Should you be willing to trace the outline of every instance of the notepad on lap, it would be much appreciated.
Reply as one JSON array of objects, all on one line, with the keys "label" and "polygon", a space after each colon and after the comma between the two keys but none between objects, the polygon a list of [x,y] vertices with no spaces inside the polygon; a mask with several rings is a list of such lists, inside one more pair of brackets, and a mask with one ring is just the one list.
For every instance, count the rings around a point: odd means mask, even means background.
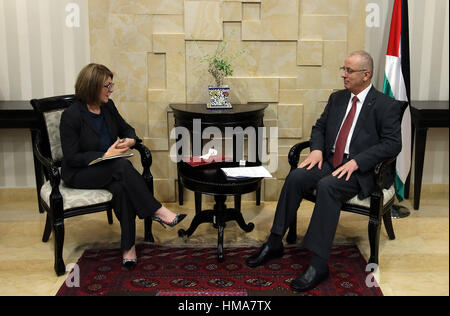
[{"label": "notepad on lap", "polygon": [[105,157],[101,157],[94,160],[89,163],[88,166],[90,166],[94,164],[99,163],[99,162],[113,159],[120,158],[126,158],[131,157],[135,154],[131,153],[127,153],[123,154],[117,155]]}]

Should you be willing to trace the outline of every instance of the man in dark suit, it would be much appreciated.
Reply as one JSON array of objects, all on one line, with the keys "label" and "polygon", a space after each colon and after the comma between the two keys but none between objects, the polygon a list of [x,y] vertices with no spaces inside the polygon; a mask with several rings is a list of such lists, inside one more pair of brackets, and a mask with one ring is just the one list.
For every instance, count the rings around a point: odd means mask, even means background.
[{"label": "man in dark suit", "polygon": [[283,256],[283,247],[282,238],[295,217],[296,213],[305,193],[316,190],[316,203],[307,233],[304,238],[302,245],[314,254],[306,270],[291,283],[291,289],[300,292],[310,290],[326,279],[329,275],[328,262],[340,214],[341,204],[357,195],[362,198],[369,196],[374,187],[374,180],[370,172],[379,162],[396,155],[401,151],[400,107],[396,101],[376,90],[371,83],[373,72],[373,59],[367,52],[359,51],[350,54],[345,60],[345,66],[341,68],[345,89],[332,94],[324,111],[311,130],[311,151],[307,158],[287,177],[279,199],[273,224],[269,238],[259,251],[246,260],[247,266],[256,267],[265,263],[269,260]]}]

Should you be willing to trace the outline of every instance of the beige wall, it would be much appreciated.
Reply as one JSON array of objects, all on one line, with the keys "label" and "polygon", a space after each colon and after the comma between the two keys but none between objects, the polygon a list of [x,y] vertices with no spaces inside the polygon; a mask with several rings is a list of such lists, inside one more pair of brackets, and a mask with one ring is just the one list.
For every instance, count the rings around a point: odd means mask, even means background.
[{"label": "beige wall", "polygon": [[165,201],[175,201],[176,179],[175,164],[168,159],[170,145],[169,132],[173,125],[173,119],[168,107],[171,102],[207,102],[207,87],[211,80],[207,72],[206,64],[199,62],[202,56],[213,51],[221,40],[227,41],[229,54],[245,49],[246,53],[234,61],[234,76],[225,80],[231,87],[232,103],[267,102],[270,106],[265,115],[265,125],[279,127],[279,170],[275,173],[276,179],[266,180],[263,190],[265,200],[277,200],[279,188],[288,171],[286,154],[292,144],[309,138],[311,127],[322,110],[331,92],[342,87],[338,69],[349,50],[364,48],[365,39],[364,24],[365,5],[363,1],[341,0],[320,0],[204,1],[158,0],[151,1],[89,0],[91,61],[108,64],[116,74],[117,87],[114,98],[122,112],[144,138],[156,158],[152,169],[156,179],[157,194]]},{"label": "beige wall", "polygon": [[[157,196],[165,201],[174,201],[176,196],[176,166],[168,159],[170,146],[169,132],[174,120],[167,106],[174,102],[206,102],[206,88],[210,80],[204,64],[199,63],[199,56],[213,50],[221,39],[228,41],[231,53],[243,47],[247,52],[234,62],[234,77],[227,80],[232,90],[232,101],[242,103],[257,101],[270,103],[270,107],[266,112],[265,125],[279,127],[279,170],[274,173],[275,179],[265,180],[263,191],[265,200],[277,200],[279,189],[288,170],[286,154],[292,144],[309,138],[311,127],[322,110],[331,92],[342,87],[338,71],[347,52],[366,47],[378,48],[383,40],[377,39],[374,46],[367,46],[366,36],[376,38],[365,26],[365,0],[250,0],[242,1],[126,0],[100,0],[58,1],[58,7],[49,7],[50,0],[0,0],[0,17],[14,13],[17,18],[0,19],[0,81],[1,99],[25,99],[73,92],[73,82],[76,74],[89,59],[86,54],[77,53],[62,57],[54,52],[68,49],[53,33],[58,32],[80,32],[78,37],[68,37],[77,42],[68,47],[87,47],[90,61],[104,63],[115,72],[116,90],[113,97],[121,112],[131,123],[152,150],[154,158],[153,172],[156,178]],[[30,163],[32,156],[28,131],[0,130],[0,187],[34,187],[34,177]],[[39,37],[53,44],[41,47],[42,70],[52,61],[52,78],[47,71],[32,71],[41,67],[33,54],[29,54],[28,70],[19,69],[19,73],[31,73],[31,76],[11,77],[14,71],[4,72],[4,65],[23,65],[20,61],[38,42],[31,21],[39,21]],[[81,10],[81,29],[66,30],[64,5],[67,1],[79,3]],[[428,148],[448,155],[448,139],[430,133],[433,139]],[[448,166],[431,170],[436,176],[424,179],[424,183],[448,183]],[[11,44],[6,40],[25,27],[20,24],[26,13],[29,22],[20,42],[29,44]],[[435,165],[437,159],[427,154]],[[29,5],[38,6],[40,10],[34,10]],[[416,5],[415,15],[421,15]],[[381,24],[388,19],[383,14]],[[57,56],[49,58],[49,51]],[[81,61],[73,60],[81,55]],[[63,64],[56,58],[64,58]]]}]

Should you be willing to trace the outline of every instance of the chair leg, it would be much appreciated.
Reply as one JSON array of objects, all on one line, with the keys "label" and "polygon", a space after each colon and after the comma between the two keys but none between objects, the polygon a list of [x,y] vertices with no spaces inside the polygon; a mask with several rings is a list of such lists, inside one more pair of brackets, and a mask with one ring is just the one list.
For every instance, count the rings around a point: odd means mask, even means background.
[{"label": "chair leg", "polygon": [[53,224],[55,244],[55,259],[54,268],[57,275],[60,276],[65,274],[66,270],[65,264],[63,260],[63,256],[64,232],[65,234],[64,224],[63,220],[56,222]]},{"label": "chair leg", "polygon": [[183,205],[184,201],[183,192],[183,186],[181,182],[180,176],[178,174],[178,190],[179,204],[180,206]]},{"label": "chair leg", "polygon": [[52,220],[54,235],[54,254],[55,260],[54,265],[54,269],[57,275],[58,276],[65,275],[66,269],[63,259],[63,250],[65,229],[64,226],[64,216],[63,199],[57,187],[56,188],[52,188],[52,192],[50,196],[50,207],[52,211],[51,218],[52,216]]},{"label": "chair leg", "polygon": [[46,222],[44,231],[43,235],[42,240],[44,243],[48,242],[49,238],[51,234],[52,228],[52,220],[51,216],[47,213]]},{"label": "chair leg", "polygon": [[45,212],[44,208],[42,207],[40,203],[38,205],[39,213],[42,214]]},{"label": "chair leg", "polygon": [[34,151],[35,146],[38,132],[35,128],[31,129],[32,142],[33,154],[34,167],[36,184],[37,192],[37,197],[39,213],[43,214],[45,211],[40,202],[40,190],[43,184],[43,177],[44,177],[41,163],[39,161],[36,157]]},{"label": "chair leg", "polygon": [[261,187],[259,187],[256,192],[256,205],[259,206],[260,206],[261,202]]},{"label": "chair leg", "polygon": [[368,263],[373,263],[378,264],[379,243],[380,231],[381,226],[380,225],[380,219],[370,218],[369,221],[369,234],[370,254],[370,258]]},{"label": "chair leg", "polygon": [[391,210],[390,212],[390,208],[383,216],[383,220],[386,231],[390,240],[394,240],[395,239],[395,235],[392,223]]},{"label": "chair leg", "polygon": [[374,263],[378,265],[379,259],[379,246],[381,223],[381,219],[383,200],[383,196],[381,192],[375,192],[371,195],[370,202],[370,213],[368,229],[370,248],[370,258],[368,263]]},{"label": "chair leg", "polygon": [[154,239],[152,232],[152,222],[151,218],[145,218],[144,221],[144,241],[153,243],[155,242]]},{"label": "chair leg", "polygon": [[295,244],[297,241],[297,216],[295,216],[295,219],[291,225],[290,225],[288,233],[286,240],[288,244]]},{"label": "chair leg", "polygon": [[112,211],[110,208],[108,211],[107,209],[107,216],[109,225],[112,225],[113,224],[113,220]]}]

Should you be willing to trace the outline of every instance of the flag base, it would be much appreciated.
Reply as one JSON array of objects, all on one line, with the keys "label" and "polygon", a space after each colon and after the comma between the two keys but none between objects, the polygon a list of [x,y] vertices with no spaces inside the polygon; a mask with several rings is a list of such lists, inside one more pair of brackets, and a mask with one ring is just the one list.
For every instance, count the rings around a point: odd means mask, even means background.
[{"label": "flag base", "polygon": [[391,208],[391,218],[397,219],[404,218],[410,216],[410,212],[409,209],[403,206],[397,205],[393,205]]}]

